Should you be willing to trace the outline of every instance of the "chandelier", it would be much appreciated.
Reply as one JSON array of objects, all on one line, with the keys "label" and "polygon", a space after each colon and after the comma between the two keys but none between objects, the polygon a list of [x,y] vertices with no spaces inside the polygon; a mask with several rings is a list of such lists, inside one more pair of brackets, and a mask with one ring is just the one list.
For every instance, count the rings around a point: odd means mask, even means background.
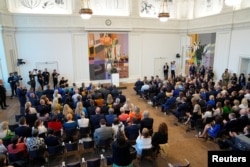
[{"label": "chandelier", "polygon": [[91,8],[90,10],[89,4],[89,0],[82,0],[82,7],[79,12],[80,15],[82,19],[90,19],[93,13]]},{"label": "chandelier", "polygon": [[170,16],[168,12],[167,13],[168,7],[167,0],[162,0],[159,10],[159,12],[158,17],[161,22],[166,22],[169,18]]},{"label": "chandelier", "polygon": [[225,0],[225,4],[228,6],[236,6],[241,4],[241,0]]}]

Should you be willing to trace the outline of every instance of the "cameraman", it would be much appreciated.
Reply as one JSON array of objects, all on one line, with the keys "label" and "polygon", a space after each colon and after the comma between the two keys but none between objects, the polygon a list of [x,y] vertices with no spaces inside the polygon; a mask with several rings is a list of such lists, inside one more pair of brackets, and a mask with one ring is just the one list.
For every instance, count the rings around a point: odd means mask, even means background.
[{"label": "cameraman", "polygon": [[56,69],[54,69],[52,75],[53,80],[54,88],[55,89],[58,83],[58,76],[61,74],[57,73]]},{"label": "cameraman", "polygon": [[24,89],[18,82],[17,87],[17,91],[16,89],[17,94],[20,104],[20,113],[24,115],[25,108],[25,104],[27,100],[26,96],[27,90],[24,86]]},{"label": "cameraman", "polygon": [[66,85],[68,81],[67,79],[66,81],[64,77],[62,77],[59,83],[59,86],[62,88],[66,87]]}]

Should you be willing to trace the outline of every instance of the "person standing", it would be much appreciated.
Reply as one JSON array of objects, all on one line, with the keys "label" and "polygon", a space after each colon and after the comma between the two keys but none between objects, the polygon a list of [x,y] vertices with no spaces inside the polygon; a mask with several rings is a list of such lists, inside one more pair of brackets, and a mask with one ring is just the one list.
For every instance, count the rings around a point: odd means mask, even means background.
[{"label": "person standing", "polygon": [[3,82],[4,81],[0,80],[0,104],[2,109],[6,109],[4,108],[9,106],[6,104],[6,90],[3,84]]},{"label": "person standing", "polygon": [[195,69],[196,71],[194,64],[195,63],[192,63],[189,68],[189,72],[190,76],[195,76]]},{"label": "person standing", "polygon": [[229,73],[227,68],[226,68],[224,73],[222,75],[222,82],[223,86],[227,86],[229,82],[230,78],[230,73]]},{"label": "person standing", "polygon": [[57,73],[56,69],[54,69],[52,75],[53,80],[54,88],[55,89],[58,83],[58,79],[59,73]]},{"label": "person standing", "polygon": [[49,84],[49,80],[50,74],[47,70],[47,68],[45,68],[45,69],[42,74],[42,75],[44,79],[44,85],[48,85]]},{"label": "person standing", "polygon": [[203,77],[204,79],[205,73],[205,69],[204,65],[201,65],[200,69],[199,67],[199,75]]},{"label": "person standing", "polygon": [[17,88],[16,90],[17,94],[20,104],[20,113],[24,115],[25,111],[25,104],[27,100],[26,96],[27,90],[27,89],[22,87],[20,84],[20,83],[17,84]]},{"label": "person standing", "polygon": [[171,62],[171,78],[174,79],[175,79],[175,72],[176,68],[175,61]]},{"label": "person standing", "polygon": [[35,92],[36,84],[35,78],[36,74],[35,76],[34,71],[29,71],[29,75],[30,81],[29,82],[31,87]]},{"label": "person standing", "polygon": [[41,72],[41,70],[38,70],[37,78],[42,90],[43,90],[44,82],[43,76]]},{"label": "person standing", "polygon": [[212,78],[213,80],[214,74],[213,70],[211,66],[209,66],[209,68],[207,72],[207,82],[209,82]]},{"label": "person standing", "polygon": [[10,75],[8,79],[8,83],[10,84],[11,90],[11,100],[13,97],[15,93],[16,95],[15,89],[16,91],[16,81],[14,77],[14,74],[12,73],[10,73]]},{"label": "person standing", "polygon": [[167,63],[167,61],[163,67],[164,77],[166,81],[168,78],[168,73],[169,67]]}]

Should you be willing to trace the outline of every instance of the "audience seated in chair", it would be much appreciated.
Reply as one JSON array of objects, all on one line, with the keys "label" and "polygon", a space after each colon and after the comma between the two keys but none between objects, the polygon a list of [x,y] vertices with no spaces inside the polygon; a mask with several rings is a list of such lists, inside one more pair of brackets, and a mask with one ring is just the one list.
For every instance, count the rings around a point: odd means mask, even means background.
[{"label": "audience seated in chair", "polygon": [[149,111],[145,110],[143,113],[143,117],[141,121],[140,122],[140,126],[141,124],[140,130],[142,131],[143,128],[147,128],[149,131],[150,137],[153,133],[153,127],[154,119],[149,117]]},{"label": "audience seated in chair", "polygon": [[28,156],[27,147],[25,143],[23,142],[22,142],[21,138],[18,138],[18,136],[14,136],[11,140],[11,144],[9,144],[7,148],[8,150],[8,154],[15,154],[21,152],[22,152],[24,158],[25,157],[27,158]]},{"label": "audience seated in chair", "polygon": [[109,114],[107,115],[105,115],[106,122],[107,126],[112,126],[114,119],[118,117],[116,116],[118,115],[114,114],[114,109],[113,108],[109,108],[108,110]]},{"label": "audience seated in chair", "polygon": [[30,137],[31,135],[31,131],[32,131],[30,127],[26,124],[26,119],[25,117],[21,117],[19,120],[19,127],[15,129],[15,134],[19,136],[20,137]]},{"label": "audience seated in chair", "polygon": [[94,134],[94,139],[96,143],[96,144],[100,144],[98,143],[102,140],[111,139],[113,138],[113,131],[112,127],[108,127],[107,128],[105,119],[101,119],[100,122],[100,128],[95,129]]},{"label": "audience seated in chair", "polygon": [[158,131],[153,134],[152,139],[152,143],[153,149],[156,154],[158,153],[160,148],[159,145],[159,144],[163,144],[168,143],[168,127],[166,123],[165,122],[161,122],[163,123],[159,124]]},{"label": "audience seated in chair", "polygon": [[135,146],[137,153],[138,156],[140,157],[142,154],[142,150],[145,149],[152,148],[152,139],[147,128],[144,128],[142,131],[142,133],[139,133],[139,135],[136,140],[136,144]]},{"label": "audience seated in chair", "polygon": [[196,137],[203,138],[207,139],[205,138],[210,137],[214,139],[216,138],[221,129],[221,122],[222,118],[218,116],[217,116],[213,122],[205,125],[203,132],[200,134],[196,135]]},{"label": "audience seated in chair", "polygon": [[28,137],[26,140],[27,150],[29,151],[33,151],[38,150],[44,148],[45,148],[45,143],[43,138],[39,138],[38,136],[38,132],[39,133],[37,129],[34,129],[32,132],[32,137]]},{"label": "audience seated in chair", "polygon": [[128,139],[128,140],[133,141],[135,141],[139,135],[140,128],[140,124],[137,123],[139,123],[137,119],[133,118],[135,119],[132,119],[132,123],[131,125],[127,125],[125,128],[125,133]]},{"label": "audience seated in chair", "polygon": [[101,108],[100,107],[96,107],[95,113],[97,113],[95,115],[91,115],[90,119],[91,127],[92,131],[93,131],[98,128],[100,127],[100,121],[101,119],[105,119],[104,115],[102,114],[101,113]]},{"label": "audience seated in chair", "polygon": [[122,122],[120,122],[118,118],[115,118],[113,124],[112,123],[113,134],[113,138],[115,141],[117,133],[120,131],[123,133],[124,133],[125,136],[125,127]]}]

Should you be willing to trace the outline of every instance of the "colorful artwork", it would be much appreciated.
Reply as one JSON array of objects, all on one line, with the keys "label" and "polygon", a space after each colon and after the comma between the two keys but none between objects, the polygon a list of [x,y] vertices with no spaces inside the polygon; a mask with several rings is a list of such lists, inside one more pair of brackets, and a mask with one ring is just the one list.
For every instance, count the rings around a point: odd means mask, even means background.
[{"label": "colorful artwork", "polygon": [[128,35],[127,33],[105,32],[89,32],[88,37],[89,58],[89,62],[90,80],[101,80],[110,79],[112,73],[114,73],[118,72],[120,76],[120,78],[128,78]]}]

